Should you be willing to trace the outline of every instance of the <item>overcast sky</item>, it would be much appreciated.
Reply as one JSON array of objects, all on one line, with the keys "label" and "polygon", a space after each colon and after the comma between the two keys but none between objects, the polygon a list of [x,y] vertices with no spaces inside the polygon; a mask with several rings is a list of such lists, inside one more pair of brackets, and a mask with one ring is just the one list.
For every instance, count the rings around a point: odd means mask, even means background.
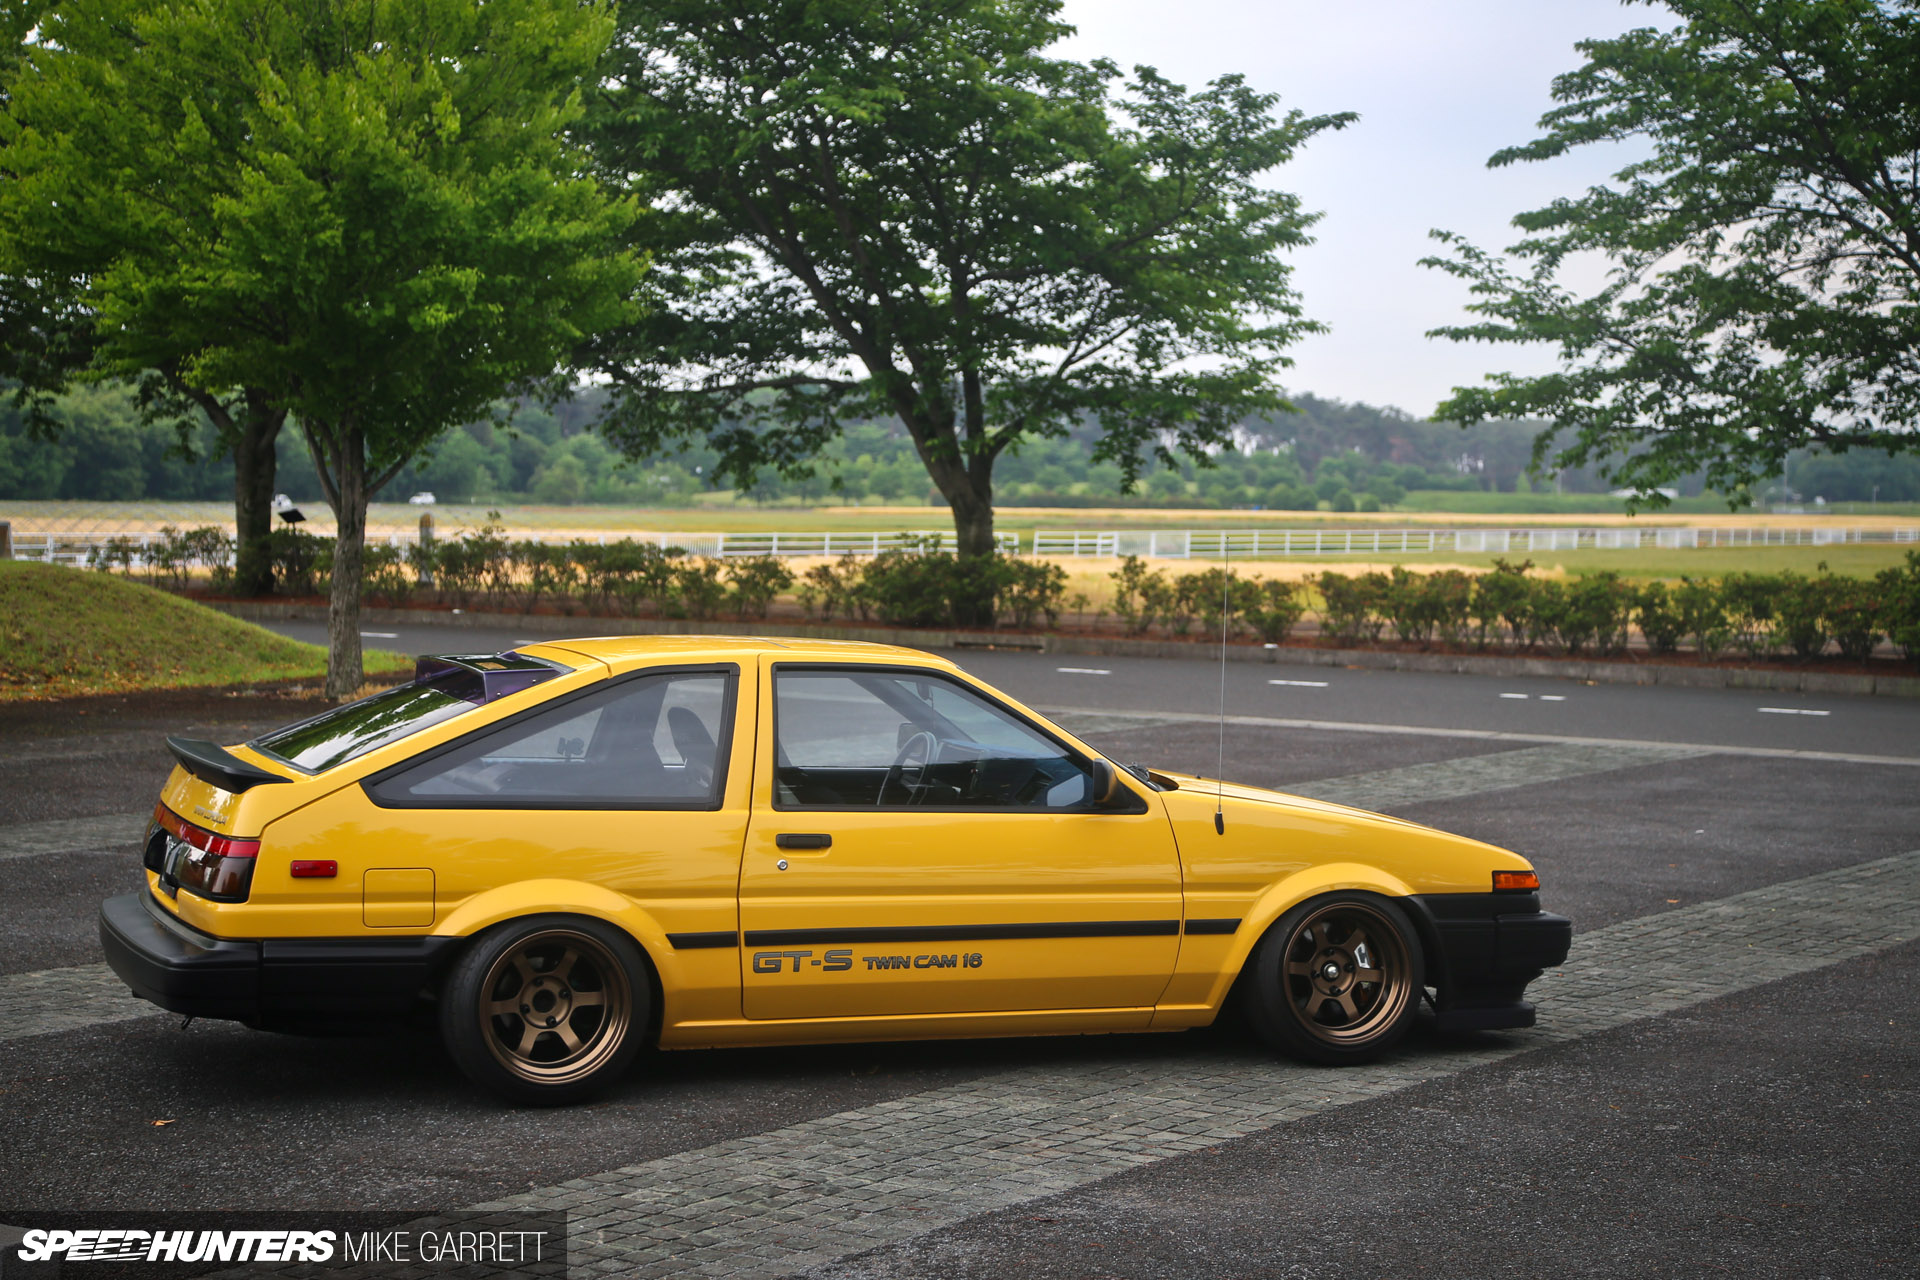
[{"label": "overcast sky", "polygon": [[1219,75],[1239,72],[1256,88],[1282,94],[1282,107],[1316,113],[1357,111],[1359,123],[1315,138],[1295,161],[1274,172],[1271,185],[1301,194],[1307,208],[1323,212],[1313,245],[1291,256],[1308,314],[1333,330],[1297,345],[1286,389],[1401,408],[1424,417],[1455,385],[1478,383],[1491,370],[1544,371],[1555,363],[1547,349],[1459,344],[1423,336],[1427,329],[1464,319],[1465,285],[1416,262],[1437,247],[1426,236],[1435,227],[1462,233],[1483,247],[1503,248],[1518,238],[1511,216],[1604,180],[1625,155],[1597,151],[1490,171],[1485,160],[1499,148],[1533,139],[1556,75],[1580,65],[1574,41],[1672,21],[1666,9],[1608,0],[1067,0],[1063,16],[1080,30],[1059,52],[1080,59],[1108,56],[1126,67],[1145,62],[1192,89]]}]

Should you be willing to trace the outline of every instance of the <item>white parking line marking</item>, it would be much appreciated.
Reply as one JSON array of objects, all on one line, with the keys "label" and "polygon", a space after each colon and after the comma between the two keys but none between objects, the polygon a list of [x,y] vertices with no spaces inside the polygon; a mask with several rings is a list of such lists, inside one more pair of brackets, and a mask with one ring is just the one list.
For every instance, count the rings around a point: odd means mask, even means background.
[{"label": "white parking line marking", "polygon": [[1563,702],[1567,700],[1566,695],[1539,695],[1539,700],[1550,702]]},{"label": "white parking line marking", "polygon": [[1267,683],[1277,686],[1324,688],[1329,687],[1329,681],[1270,679]]},{"label": "white parking line marking", "polygon": [[1758,712],[1770,714],[1795,715],[1825,717],[1831,714],[1828,710],[1821,710],[1801,708],[1759,707]]},{"label": "white parking line marking", "polygon": [[1502,693],[1498,695],[1501,699],[1522,700],[1528,700],[1530,695],[1523,693]]},{"label": "white parking line marking", "polygon": [[1102,676],[1111,674],[1111,670],[1107,669],[1080,667],[1064,667],[1056,667],[1056,672],[1070,674],[1098,675]]},{"label": "white parking line marking", "polygon": [[393,633],[369,631],[361,631],[359,634],[364,638],[376,638],[389,639],[398,638],[398,633]]}]

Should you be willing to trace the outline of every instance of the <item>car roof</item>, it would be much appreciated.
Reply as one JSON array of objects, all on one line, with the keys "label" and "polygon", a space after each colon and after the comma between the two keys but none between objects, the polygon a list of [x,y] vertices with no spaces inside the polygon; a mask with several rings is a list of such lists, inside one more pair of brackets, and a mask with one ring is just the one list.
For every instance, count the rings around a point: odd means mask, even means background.
[{"label": "car roof", "polygon": [[552,640],[518,647],[524,652],[555,649],[608,664],[615,669],[658,663],[740,662],[765,653],[794,660],[915,662],[943,667],[953,666],[946,658],[903,646],[858,641],[781,637],[713,635],[623,635]]}]

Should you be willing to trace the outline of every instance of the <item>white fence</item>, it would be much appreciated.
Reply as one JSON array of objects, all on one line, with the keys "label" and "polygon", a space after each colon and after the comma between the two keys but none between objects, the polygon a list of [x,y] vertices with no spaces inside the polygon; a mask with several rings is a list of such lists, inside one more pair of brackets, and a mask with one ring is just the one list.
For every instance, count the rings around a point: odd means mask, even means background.
[{"label": "white fence", "polygon": [[1920,544],[1920,528],[1832,528],[1600,527],[1596,528],[1468,529],[1404,529],[1350,528],[1195,531],[1035,531],[1029,550],[1039,555],[1197,559],[1203,558],[1266,559],[1328,556],[1567,551],[1584,549],[1693,548],[1891,543]]},{"label": "white fence", "polygon": [[[1906,544],[1920,546],[1920,527],[1877,528],[1616,527],[1468,529],[1303,528],[1250,530],[1036,531],[1029,535],[1002,532],[996,539],[1003,552],[1068,557],[1116,557],[1129,555],[1165,559],[1286,559],[1334,556],[1469,553],[1528,553],[1600,549]],[[869,555],[910,547],[955,548],[951,529],[863,533],[546,533],[516,530],[509,537],[555,543],[577,541],[612,543],[626,538],[716,558]],[[164,539],[158,531],[14,532],[11,549],[14,558],[85,566],[96,551],[119,540],[132,549],[134,564],[148,564],[148,550]],[[369,533],[368,542],[409,545],[419,536],[411,531]]]},{"label": "white fence", "polygon": [[[678,547],[693,555],[721,558],[760,556],[873,556],[889,550],[936,547],[951,552],[958,542],[952,529],[874,533],[627,533],[577,534],[509,533],[509,538],[550,543],[582,542],[604,544],[627,540],[667,547]],[[91,531],[50,533],[16,532],[11,537],[13,558],[82,566],[91,563],[96,553],[118,543],[129,548],[134,565],[151,564],[151,550],[164,543],[165,534],[149,531],[119,533]],[[410,532],[369,532],[367,543],[406,546],[418,542],[419,534]],[[1021,551],[1019,534],[1006,532],[995,537],[1001,550],[1012,555]]]}]

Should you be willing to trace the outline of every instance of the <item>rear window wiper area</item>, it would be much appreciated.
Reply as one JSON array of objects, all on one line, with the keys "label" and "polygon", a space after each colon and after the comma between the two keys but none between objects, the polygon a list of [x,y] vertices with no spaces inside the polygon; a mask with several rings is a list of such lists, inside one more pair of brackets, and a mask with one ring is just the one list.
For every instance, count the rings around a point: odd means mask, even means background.
[{"label": "rear window wiper area", "polygon": [[254,749],[308,773],[321,772],[417,732],[536,685],[572,669],[561,664],[511,651],[494,655],[422,657],[417,663],[414,680],[263,735],[249,743]]}]

